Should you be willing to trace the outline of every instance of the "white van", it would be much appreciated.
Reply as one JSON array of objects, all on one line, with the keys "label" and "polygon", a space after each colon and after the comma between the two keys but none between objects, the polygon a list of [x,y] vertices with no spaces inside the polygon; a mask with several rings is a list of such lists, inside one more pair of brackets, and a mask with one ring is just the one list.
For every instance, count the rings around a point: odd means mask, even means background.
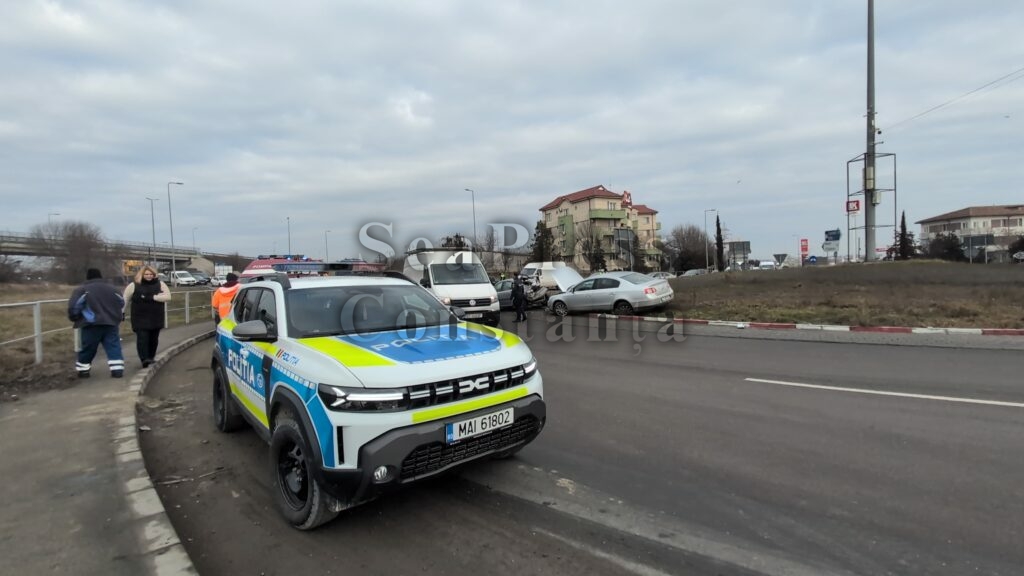
[{"label": "white van", "polygon": [[500,311],[497,292],[492,284],[480,259],[473,252],[445,249],[422,249],[407,253],[403,272],[406,276],[432,291],[444,305],[463,308],[466,320],[497,326],[500,319]]},{"label": "white van", "polygon": [[178,270],[171,274],[170,278],[174,286],[195,286],[197,283],[196,279],[187,271]]},{"label": "white van", "polygon": [[762,261],[759,266],[759,270],[774,270],[779,269],[774,261]]},{"label": "white van", "polygon": [[552,274],[553,270],[566,268],[565,262],[532,262],[526,264],[521,270],[520,275],[525,278],[530,279],[534,284],[538,284],[546,288],[550,291],[556,291],[560,290],[559,285]]}]

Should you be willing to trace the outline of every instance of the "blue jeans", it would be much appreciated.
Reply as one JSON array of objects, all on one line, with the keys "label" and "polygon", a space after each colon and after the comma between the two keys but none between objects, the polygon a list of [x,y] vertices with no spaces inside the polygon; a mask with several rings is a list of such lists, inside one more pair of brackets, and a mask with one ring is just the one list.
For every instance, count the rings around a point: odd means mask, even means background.
[{"label": "blue jeans", "polygon": [[81,349],[78,353],[76,367],[77,372],[88,372],[91,367],[91,363],[97,352],[98,347],[101,343],[108,359],[108,366],[111,372],[123,372],[124,366],[124,361],[118,326],[102,325],[89,325],[81,327]]}]

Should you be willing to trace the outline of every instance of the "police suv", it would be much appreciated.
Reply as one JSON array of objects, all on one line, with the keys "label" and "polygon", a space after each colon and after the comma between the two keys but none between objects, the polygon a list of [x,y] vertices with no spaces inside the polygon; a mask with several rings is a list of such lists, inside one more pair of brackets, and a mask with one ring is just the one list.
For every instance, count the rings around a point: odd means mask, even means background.
[{"label": "police suv", "polygon": [[[218,324],[212,360],[215,427],[227,433],[248,423],[269,443],[274,498],[286,520],[299,529],[311,529],[334,518],[341,510],[371,500],[386,490],[426,478],[481,457],[508,457],[536,438],[546,421],[542,379],[529,347],[514,334],[461,320],[462,309],[445,307],[434,295],[400,274],[388,276],[343,275],[289,279],[286,274],[272,274],[244,283],[234,300],[232,312]],[[281,272],[296,272],[290,268],[318,266],[330,273],[345,274],[345,264],[299,263],[275,267]]]}]

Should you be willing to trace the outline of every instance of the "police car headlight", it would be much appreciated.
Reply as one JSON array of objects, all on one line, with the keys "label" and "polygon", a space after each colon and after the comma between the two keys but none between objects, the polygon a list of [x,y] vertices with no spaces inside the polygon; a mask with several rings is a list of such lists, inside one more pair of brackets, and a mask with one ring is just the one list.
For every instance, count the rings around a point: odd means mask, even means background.
[{"label": "police car headlight", "polygon": [[497,302],[498,298],[496,295],[490,297],[490,301],[492,304],[496,302]]},{"label": "police car headlight", "polygon": [[531,360],[523,366],[524,374],[524,379],[528,379],[532,377],[537,371],[537,362],[535,358],[531,358]]},{"label": "police car headlight", "polygon": [[320,384],[317,392],[327,408],[338,411],[388,411],[401,410],[406,407],[407,392],[404,388],[383,390],[369,390],[361,388],[352,388]]},{"label": "police car headlight", "polygon": [[443,297],[441,300],[444,305],[447,306],[451,305],[451,298],[449,297]]}]

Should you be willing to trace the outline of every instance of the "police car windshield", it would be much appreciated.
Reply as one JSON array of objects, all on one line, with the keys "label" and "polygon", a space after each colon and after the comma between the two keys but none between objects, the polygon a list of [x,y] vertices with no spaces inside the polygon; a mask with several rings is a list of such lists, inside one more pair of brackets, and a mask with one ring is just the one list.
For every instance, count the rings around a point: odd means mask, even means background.
[{"label": "police car windshield", "polygon": [[450,311],[421,289],[414,286],[343,286],[300,289],[286,291],[286,305],[289,336],[296,338],[365,333],[407,329],[441,325],[456,321]]},{"label": "police car windshield", "polygon": [[433,283],[439,285],[470,284],[489,284],[490,281],[483,266],[479,263],[448,263],[444,264],[433,264],[430,266]]}]

